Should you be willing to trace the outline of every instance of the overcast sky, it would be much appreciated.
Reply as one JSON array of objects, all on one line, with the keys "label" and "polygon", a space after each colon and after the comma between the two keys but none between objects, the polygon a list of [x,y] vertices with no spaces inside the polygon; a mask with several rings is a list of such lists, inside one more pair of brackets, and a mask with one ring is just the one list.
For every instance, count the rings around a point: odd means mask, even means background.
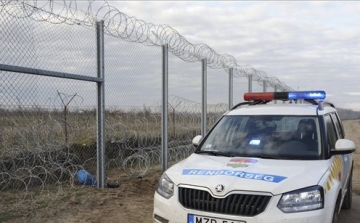
[{"label": "overcast sky", "polygon": [[360,2],[310,1],[303,2],[285,1],[171,1],[108,1],[123,13],[156,25],[167,24],[176,30],[189,41],[195,44],[202,43],[206,44],[220,54],[228,54],[234,56],[239,65],[251,65],[257,70],[265,71],[268,76],[274,76],[293,89],[306,90],[320,89],[327,91],[327,99],[339,107],[360,110],[360,80],[359,76],[360,66]]},{"label": "overcast sky", "polygon": [[[265,72],[268,77],[275,77],[291,88],[297,90],[324,90],[327,94],[327,99],[338,107],[351,109],[360,111],[360,94],[358,73],[360,69],[360,2],[332,1],[278,1],[108,1],[108,3],[122,13],[158,27],[165,24],[170,26],[189,42],[196,45],[206,44],[220,55],[232,55],[239,66],[251,66],[260,71]],[[0,30],[6,34],[1,38],[3,49],[0,58],[1,63],[24,66],[55,71],[96,76],[96,41],[94,27],[85,25],[88,20],[79,25],[66,25],[61,17],[52,17],[55,22],[36,22],[49,18],[40,11],[36,14],[30,14],[37,19],[21,18],[23,6],[21,1],[10,5],[0,13]],[[117,37],[105,35],[105,81],[106,105],[117,107],[147,106],[160,105],[161,99],[161,48],[126,41]],[[84,99],[81,105],[92,106],[96,104],[95,84],[91,84],[82,86],[82,82],[67,80],[48,81],[40,77],[17,76],[1,75],[2,94],[0,103],[7,104],[17,101],[21,104],[33,102],[28,98],[36,98],[37,103],[42,104],[50,98],[57,98],[59,92],[69,95],[79,95]],[[169,53],[169,95],[197,102],[201,102],[201,63],[197,61],[192,63],[186,62]],[[208,104],[228,103],[228,74],[221,69],[216,70],[208,68]],[[91,2],[91,11],[100,17],[108,13],[109,7],[103,7],[99,12],[99,7],[103,5],[103,1],[65,1],[68,6],[75,7],[86,12]],[[62,5],[64,1],[57,1],[53,5],[46,1],[29,2],[46,11],[51,7],[64,16],[81,15],[80,11],[66,11]],[[243,93],[247,91],[247,78],[234,78],[234,104],[241,102]],[[110,24],[114,27],[119,28],[118,33],[124,33],[124,24]],[[253,91],[262,91],[262,87],[254,80]],[[35,89],[31,83],[36,83],[36,92],[24,94],[25,89]],[[9,18],[5,12],[15,12],[15,18]],[[21,77],[30,79],[26,81],[17,81]],[[18,91],[10,90],[18,86]],[[10,100],[12,96],[18,99]],[[268,91],[274,90],[269,87]]]}]

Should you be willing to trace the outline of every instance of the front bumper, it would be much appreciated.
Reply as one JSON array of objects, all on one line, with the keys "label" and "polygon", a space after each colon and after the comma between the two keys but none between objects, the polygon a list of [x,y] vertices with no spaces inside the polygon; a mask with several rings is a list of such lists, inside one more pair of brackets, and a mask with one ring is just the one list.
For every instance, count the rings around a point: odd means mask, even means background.
[{"label": "front bumper", "polygon": [[282,195],[273,196],[264,212],[253,217],[246,217],[230,215],[218,214],[207,212],[202,212],[194,210],[185,209],[178,201],[177,192],[171,198],[167,199],[155,192],[154,196],[154,200],[153,223],[187,223],[188,214],[192,214],[204,216],[211,218],[224,219],[228,220],[227,222],[233,221],[251,223],[321,223],[332,223],[332,218],[333,208],[329,207],[319,210],[296,213],[289,213],[285,214],[276,207]]}]

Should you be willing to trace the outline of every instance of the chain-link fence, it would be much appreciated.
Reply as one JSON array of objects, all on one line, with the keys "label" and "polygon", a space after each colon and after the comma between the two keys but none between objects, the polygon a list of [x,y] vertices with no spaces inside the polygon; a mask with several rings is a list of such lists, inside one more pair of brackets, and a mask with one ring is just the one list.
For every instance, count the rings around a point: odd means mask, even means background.
[{"label": "chain-link fence", "polygon": [[188,156],[193,150],[191,139],[201,133],[202,111],[201,90],[201,60],[206,58],[209,69],[207,82],[208,98],[220,103],[206,106],[206,122],[208,130],[229,107],[229,83],[227,79],[232,68],[234,77],[233,90],[235,101],[239,101],[242,94],[248,90],[248,76],[254,82],[256,91],[263,91],[263,85],[284,90],[289,89],[285,84],[261,71],[256,70],[250,66],[239,66],[231,55],[219,55],[206,44],[191,44],[175,30],[166,25],[158,26],[125,15],[107,3],[96,1],[16,1],[0,0],[0,81],[0,216],[16,215],[18,208],[23,204],[34,208],[46,201],[58,199],[71,191],[81,189],[82,185],[96,185],[96,182],[78,182],[78,170],[85,170],[95,177],[99,168],[98,128],[99,124],[98,108],[99,96],[97,89],[98,61],[95,21],[104,21],[105,106],[104,119],[105,133],[104,137],[105,163],[100,163],[105,169],[105,181],[115,183],[134,177],[142,177],[150,171],[161,169],[163,132],[161,123],[163,118],[162,109],[162,44],[169,44],[169,91],[167,119],[168,123],[167,130],[168,142],[167,146],[168,162],[173,163]]}]

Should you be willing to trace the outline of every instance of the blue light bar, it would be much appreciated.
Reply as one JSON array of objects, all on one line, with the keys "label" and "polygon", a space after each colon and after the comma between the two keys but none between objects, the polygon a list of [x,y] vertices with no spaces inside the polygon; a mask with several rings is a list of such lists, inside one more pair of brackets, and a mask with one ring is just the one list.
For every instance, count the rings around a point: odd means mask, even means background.
[{"label": "blue light bar", "polygon": [[321,100],[325,99],[326,95],[325,91],[320,90],[316,90],[314,91],[304,91],[284,92],[261,92],[245,93],[244,96],[244,100],[247,101],[259,101],[264,100],[262,101],[283,100],[313,100],[317,99]]},{"label": "blue light bar", "polygon": [[326,94],[325,91],[297,91],[295,92],[288,92],[288,98],[289,100],[304,99],[324,99],[326,98]]}]

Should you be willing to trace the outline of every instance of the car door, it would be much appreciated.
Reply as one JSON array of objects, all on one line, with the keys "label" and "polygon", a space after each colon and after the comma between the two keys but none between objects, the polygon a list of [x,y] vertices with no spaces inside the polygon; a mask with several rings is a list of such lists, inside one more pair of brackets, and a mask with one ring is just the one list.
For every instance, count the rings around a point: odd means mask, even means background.
[{"label": "car door", "polygon": [[[352,154],[343,154],[342,156],[341,154],[342,160],[342,178],[341,180],[342,188],[345,188],[349,179],[350,174],[352,166]],[[339,139],[341,139],[345,137],[344,131],[342,125],[341,120],[337,114],[335,113],[331,113],[330,116],[333,127],[335,137],[336,135],[336,140]],[[343,192],[345,191],[344,189]]]}]

